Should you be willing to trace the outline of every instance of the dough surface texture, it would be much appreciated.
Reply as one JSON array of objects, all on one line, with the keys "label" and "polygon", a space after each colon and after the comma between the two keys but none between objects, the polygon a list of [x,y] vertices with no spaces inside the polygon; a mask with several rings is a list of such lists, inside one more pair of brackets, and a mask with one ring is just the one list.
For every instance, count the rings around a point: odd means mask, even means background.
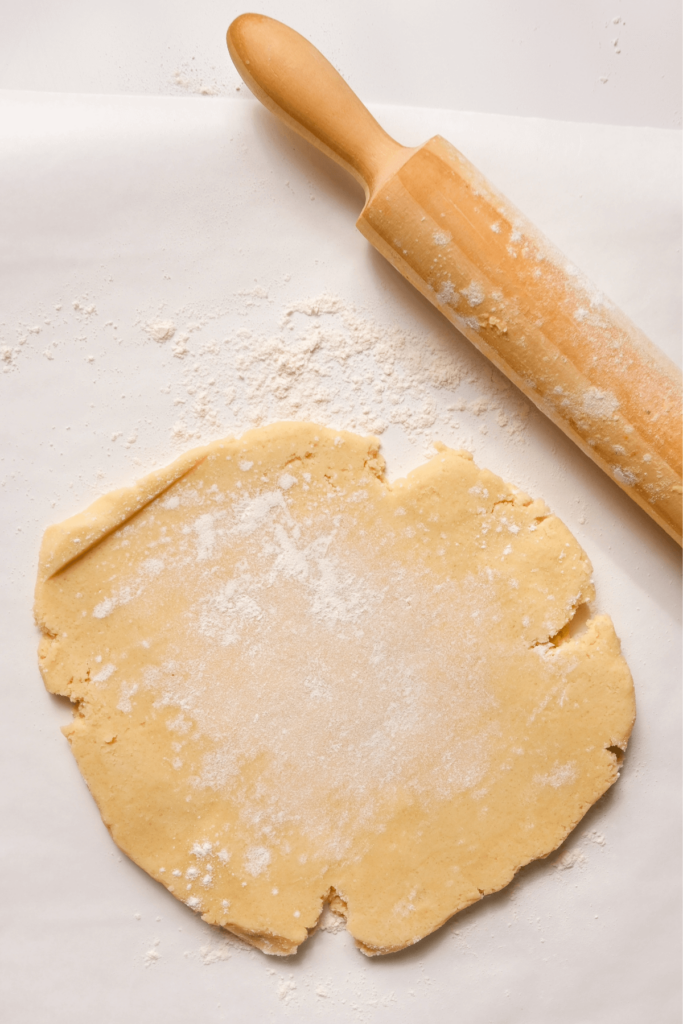
[{"label": "dough surface texture", "polygon": [[315,928],[325,902],[343,916],[360,949],[370,954],[395,952],[432,932],[458,911],[508,884],[520,867],[553,851],[614,780],[635,718],[632,681],[609,617],[595,616],[580,631],[566,628],[578,607],[593,597],[590,561],[567,529],[548,509],[474,464],[469,454],[444,448],[403,480],[387,485],[376,440],[302,423],[281,423],[190,451],[168,468],[98,500],[87,511],[45,531],[36,594],[36,618],[42,630],[39,658],[45,686],[75,702],[74,720],[64,731],[113,839],[135,862],[210,923],[223,926],[268,953],[287,955]]}]

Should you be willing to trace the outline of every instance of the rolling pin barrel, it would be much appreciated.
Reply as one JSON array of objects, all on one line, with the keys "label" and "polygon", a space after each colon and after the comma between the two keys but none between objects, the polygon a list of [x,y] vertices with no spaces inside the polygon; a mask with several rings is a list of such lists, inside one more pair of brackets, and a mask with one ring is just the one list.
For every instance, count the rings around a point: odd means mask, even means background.
[{"label": "rolling pin barrel", "polygon": [[681,372],[604,296],[585,280],[557,249],[449,143],[437,136],[416,150],[401,146],[387,135],[329,62],[302,36],[271,18],[249,14],[238,17],[228,29],[228,44],[234,63],[255,95],[281,119],[352,173],[365,189],[366,203],[357,225],[366,238],[481,351],[680,545],[682,512],[681,463]]},{"label": "rolling pin barrel", "polygon": [[419,149],[367,203],[357,225],[370,242],[605,472],[674,538],[681,544],[681,372],[610,301],[583,278],[577,269],[450,144],[437,136]]}]

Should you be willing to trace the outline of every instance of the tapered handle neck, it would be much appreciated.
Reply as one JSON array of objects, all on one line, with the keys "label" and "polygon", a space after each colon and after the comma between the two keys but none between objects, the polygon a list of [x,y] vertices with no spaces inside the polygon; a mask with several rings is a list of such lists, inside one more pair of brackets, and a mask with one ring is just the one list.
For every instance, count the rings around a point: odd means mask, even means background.
[{"label": "tapered handle neck", "polygon": [[363,186],[368,197],[414,152],[398,144],[385,132],[327,59],[303,36],[274,19],[259,14],[243,14],[233,21],[227,33],[227,41],[230,54],[242,78],[259,100],[286,123],[350,172]]}]

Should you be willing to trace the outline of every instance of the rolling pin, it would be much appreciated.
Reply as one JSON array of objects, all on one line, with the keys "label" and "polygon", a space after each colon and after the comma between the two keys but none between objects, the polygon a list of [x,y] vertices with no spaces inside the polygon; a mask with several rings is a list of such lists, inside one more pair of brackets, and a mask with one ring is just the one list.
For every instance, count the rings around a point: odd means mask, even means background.
[{"label": "rolling pin", "polygon": [[351,173],[361,183],[367,199],[356,225],[371,244],[674,539],[681,545],[682,494],[681,479],[681,374],[677,367],[614,305],[577,272],[569,262],[459,151],[438,135],[416,149],[402,146],[385,132],[329,62],[304,37],[278,21],[261,15],[245,14],[233,21],[226,36],[230,54],[242,78],[259,100],[279,118]]}]

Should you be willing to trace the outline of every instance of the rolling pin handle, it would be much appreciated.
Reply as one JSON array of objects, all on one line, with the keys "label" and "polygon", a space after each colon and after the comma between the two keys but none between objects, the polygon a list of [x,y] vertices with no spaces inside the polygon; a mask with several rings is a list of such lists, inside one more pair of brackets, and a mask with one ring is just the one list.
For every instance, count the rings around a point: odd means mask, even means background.
[{"label": "rolling pin handle", "polygon": [[385,132],[327,59],[304,37],[275,19],[256,14],[243,14],[232,22],[227,33],[227,43],[233,62],[245,82],[258,99],[282,120],[351,173],[362,185],[368,198],[414,151],[399,145]]}]

